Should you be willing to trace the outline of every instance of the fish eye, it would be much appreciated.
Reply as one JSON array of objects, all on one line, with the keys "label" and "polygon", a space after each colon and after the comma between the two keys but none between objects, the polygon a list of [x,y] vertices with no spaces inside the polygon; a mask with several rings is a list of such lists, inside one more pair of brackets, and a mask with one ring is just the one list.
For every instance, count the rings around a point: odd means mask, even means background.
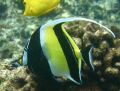
[{"label": "fish eye", "polygon": [[26,2],[23,2],[24,5],[26,5]]}]

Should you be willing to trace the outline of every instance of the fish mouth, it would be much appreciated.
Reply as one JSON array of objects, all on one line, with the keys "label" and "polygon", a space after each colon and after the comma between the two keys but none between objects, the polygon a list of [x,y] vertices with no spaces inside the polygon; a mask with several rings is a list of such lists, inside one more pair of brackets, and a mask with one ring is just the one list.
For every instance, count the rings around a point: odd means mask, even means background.
[{"label": "fish mouth", "polygon": [[30,5],[28,4],[27,4],[24,6],[25,8],[23,15],[25,16],[29,14],[28,13],[30,9]]}]

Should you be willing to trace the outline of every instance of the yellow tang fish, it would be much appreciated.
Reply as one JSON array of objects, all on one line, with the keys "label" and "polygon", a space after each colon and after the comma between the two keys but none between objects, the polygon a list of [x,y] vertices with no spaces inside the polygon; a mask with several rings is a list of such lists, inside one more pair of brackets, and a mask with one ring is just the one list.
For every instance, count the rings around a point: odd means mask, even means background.
[{"label": "yellow tang fish", "polygon": [[35,16],[39,16],[48,12],[55,8],[60,2],[60,0],[24,0],[23,3],[25,7],[25,10],[23,15],[26,15],[24,16],[28,15]]}]

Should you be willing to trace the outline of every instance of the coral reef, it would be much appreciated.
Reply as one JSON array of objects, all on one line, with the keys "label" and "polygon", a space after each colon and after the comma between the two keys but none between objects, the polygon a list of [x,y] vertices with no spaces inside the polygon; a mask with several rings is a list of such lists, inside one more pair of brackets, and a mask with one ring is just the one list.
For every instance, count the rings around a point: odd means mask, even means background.
[{"label": "coral reef", "polygon": [[[120,89],[120,49],[120,25],[120,17],[119,19],[120,12],[120,0],[61,0],[61,3],[57,8],[50,12],[40,17],[35,17],[29,16],[25,17],[22,15],[24,10],[22,4],[22,0],[1,0],[0,3],[0,91],[51,91],[87,91],[119,91]],[[89,68],[83,61],[82,68],[82,73],[83,85],[77,86],[76,84],[70,83],[70,81],[64,77],[58,78],[56,78],[60,80],[65,83],[61,85],[56,84],[54,85],[46,79],[41,77],[38,77],[32,74],[28,71],[27,67],[22,67],[14,68],[10,67],[9,63],[14,60],[19,58],[21,56],[24,47],[31,35],[35,30],[38,27],[46,22],[46,21],[64,17],[68,17],[70,16],[80,16],[96,20],[105,25],[111,24],[113,26],[107,26],[115,33],[116,37],[115,39],[114,39],[109,32],[96,25],[91,25],[90,23],[84,22],[84,24],[79,21],[72,22],[69,24],[65,26],[68,32],[73,38],[76,42],[78,44],[79,48],[83,48],[87,46],[88,45],[92,44],[96,47],[93,48],[93,63],[95,67],[95,72],[89,69]]]},{"label": "coral reef", "polygon": [[7,13],[7,7],[8,9],[7,5],[2,2],[0,2],[0,18],[5,18],[7,15],[6,11]]},{"label": "coral reef", "polygon": [[[64,26],[68,33],[72,36],[76,43],[79,47],[81,49],[89,45],[94,45],[93,52],[93,64],[95,68],[95,71],[93,71],[87,66],[85,62],[82,62],[82,76],[83,84],[81,85],[77,85],[68,79],[64,77],[58,77],[56,78],[62,82],[63,83],[56,83],[52,81],[48,78],[44,77],[38,77],[30,73],[27,67],[10,67],[9,63],[14,60],[20,57],[20,55],[18,54],[14,54],[12,57],[12,58],[1,61],[0,68],[1,69],[3,69],[0,72],[0,81],[1,85],[0,86],[0,90],[3,91],[9,90],[14,91],[18,90],[19,91],[89,91],[87,90],[94,91],[119,91],[120,89],[119,85],[117,84],[120,84],[120,56],[119,52],[120,50],[120,46],[118,46],[120,42],[119,35],[117,35],[119,32],[119,28],[118,28],[115,26],[109,26],[110,29],[112,29],[116,36],[116,38],[114,38],[112,34],[109,31],[102,27],[96,24],[90,22],[82,21],[84,20],[80,21],[73,21],[68,23]],[[4,52],[8,52],[7,50]]]},{"label": "coral reef", "polygon": [[[76,16],[80,16],[92,19],[95,19],[100,21],[100,23],[106,24],[113,23],[119,26],[119,20],[120,22],[119,13],[120,13],[119,6],[119,0],[69,0],[71,1],[65,0],[61,0],[61,4],[55,9],[48,13],[40,17],[35,17],[29,16],[25,17],[22,15],[24,11],[22,0],[1,0],[0,3],[0,25],[0,56],[5,50],[9,50],[10,54],[10,56],[8,53],[8,56],[4,57],[2,57],[2,59],[6,58],[10,58],[12,53],[19,53],[18,52],[22,53],[24,45],[25,45],[30,36],[34,31],[35,29],[46,22],[46,21],[55,19],[63,17]],[[18,49],[17,52],[16,52],[16,48]],[[13,46],[12,44],[17,44]],[[79,36],[81,35],[76,35]]]}]

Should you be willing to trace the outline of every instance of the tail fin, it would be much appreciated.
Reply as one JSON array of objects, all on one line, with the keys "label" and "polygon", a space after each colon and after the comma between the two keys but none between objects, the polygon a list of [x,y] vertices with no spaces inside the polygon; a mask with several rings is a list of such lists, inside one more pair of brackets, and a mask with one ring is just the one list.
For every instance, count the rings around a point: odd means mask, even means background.
[{"label": "tail fin", "polygon": [[81,50],[82,58],[90,68],[94,71],[94,68],[92,60],[92,51],[93,47],[94,46],[90,45],[85,48]]}]

